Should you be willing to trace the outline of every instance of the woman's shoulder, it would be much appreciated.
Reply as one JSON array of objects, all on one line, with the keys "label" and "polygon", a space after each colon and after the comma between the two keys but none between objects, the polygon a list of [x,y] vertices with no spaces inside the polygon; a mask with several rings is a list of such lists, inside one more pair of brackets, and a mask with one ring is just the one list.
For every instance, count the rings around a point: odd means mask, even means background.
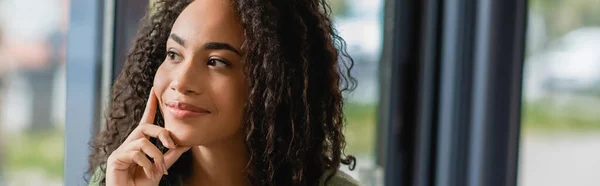
[{"label": "woman's shoulder", "polygon": [[320,186],[360,186],[360,183],[349,175],[344,172],[340,170],[337,170],[326,185],[325,185],[324,181],[330,176],[332,171],[328,171],[321,177]]}]

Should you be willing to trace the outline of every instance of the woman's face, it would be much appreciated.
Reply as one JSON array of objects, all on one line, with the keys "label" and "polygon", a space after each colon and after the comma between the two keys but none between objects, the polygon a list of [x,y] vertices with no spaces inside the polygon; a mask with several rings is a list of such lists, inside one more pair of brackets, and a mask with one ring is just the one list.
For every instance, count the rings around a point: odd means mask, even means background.
[{"label": "woman's face", "polygon": [[242,135],[241,123],[247,92],[243,71],[240,48],[244,39],[241,24],[229,1],[201,0],[195,0],[182,12],[173,25],[166,47],[167,51],[166,58],[157,71],[154,81],[154,87],[165,122],[165,128],[171,132],[177,144],[183,146],[208,145]]}]

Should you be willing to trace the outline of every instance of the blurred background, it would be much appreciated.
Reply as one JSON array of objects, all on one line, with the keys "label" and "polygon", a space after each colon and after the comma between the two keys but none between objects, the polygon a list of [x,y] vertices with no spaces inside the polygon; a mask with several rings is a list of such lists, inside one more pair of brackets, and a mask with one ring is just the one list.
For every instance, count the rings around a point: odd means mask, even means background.
[{"label": "blurred background", "polygon": [[[572,185],[585,186],[600,185],[600,123],[600,10],[600,0],[529,0],[525,64],[524,69],[522,107],[522,124],[519,160],[518,181],[520,186],[555,186]],[[69,19],[69,0],[0,0],[0,185],[63,185],[64,172],[66,80],[65,75],[66,38]],[[365,185],[383,185],[383,169],[376,164],[378,140],[377,132],[379,103],[387,100],[381,100],[379,66],[382,53],[384,25],[384,0],[329,0],[333,11],[336,28],[347,43],[348,51],[355,61],[353,72],[359,83],[355,91],[346,95],[347,103],[345,109],[348,124],[345,133],[347,140],[346,154],[357,156],[358,163],[355,171],[346,171]]]},{"label": "blurred background", "polygon": [[600,124],[600,0],[574,0],[570,1],[552,0],[530,0],[524,71],[522,107],[522,122],[519,176],[519,184],[525,186],[563,186],[567,185],[588,186],[600,185]]},{"label": "blurred background", "polygon": [[0,0],[0,185],[62,185],[64,141],[65,97],[65,63],[69,0]]}]

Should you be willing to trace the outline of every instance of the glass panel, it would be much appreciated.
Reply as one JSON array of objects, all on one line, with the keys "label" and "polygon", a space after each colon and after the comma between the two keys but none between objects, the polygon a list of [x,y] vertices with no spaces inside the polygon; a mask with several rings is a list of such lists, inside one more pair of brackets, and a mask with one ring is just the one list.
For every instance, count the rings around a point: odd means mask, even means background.
[{"label": "glass panel", "polygon": [[383,0],[329,0],[333,12],[335,25],[341,37],[344,38],[347,44],[347,51],[354,60],[355,64],[351,74],[357,79],[358,85],[356,89],[346,96],[345,114],[347,121],[345,132],[347,144],[345,154],[357,156],[357,165],[355,171],[349,171],[347,166],[342,166],[342,169],[365,185],[382,185],[382,169],[376,166],[375,162],[376,132],[376,121],[377,115],[376,110],[379,100],[379,92],[378,67],[381,53],[383,32]]},{"label": "glass panel", "polygon": [[68,18],[68,0],[0,0],[0,185],[62,185],[63,171],[64,136],[65,78],[66,33]]},{"label": "glass panel", "polygon": [[530,0],[526,59],[525,63],[524,74],[522,132],[520,153],[519,184],[525,186],[559,186],[570,185],[585,186],[600,185],[600,178],[598,174],[600,170],[600,10],[600,1],[594,0],[561,1],[555,0]]}]

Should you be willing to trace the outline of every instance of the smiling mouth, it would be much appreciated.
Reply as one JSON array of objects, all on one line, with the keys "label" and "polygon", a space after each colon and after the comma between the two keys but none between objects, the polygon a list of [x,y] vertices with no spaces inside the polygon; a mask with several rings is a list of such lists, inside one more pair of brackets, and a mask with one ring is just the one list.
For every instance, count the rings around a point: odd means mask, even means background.
[{"label": "smiling mouth", "polygon": [[211,113],[205,109],[190,104],[175,100],[171,101],[168,101],[164,104],[167,106],[169,113],[175,117],[175,118],[180,119],[190,118],[202,116]]}]

